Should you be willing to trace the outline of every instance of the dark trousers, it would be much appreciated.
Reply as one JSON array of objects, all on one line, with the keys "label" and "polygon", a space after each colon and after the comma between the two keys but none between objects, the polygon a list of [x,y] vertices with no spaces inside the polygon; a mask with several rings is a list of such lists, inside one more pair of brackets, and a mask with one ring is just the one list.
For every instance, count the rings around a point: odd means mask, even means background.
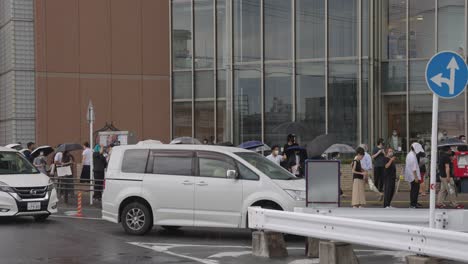
[{"label": "dark trousers", "polygon": [[375,167],[374,170],[374,180],[376,188],[380,191],[378,192],[383,192],[384,184],[384,174],[385,168],[383,167]]},{"label": "dark trousers", "polygon": [[391,206],[391,202],[393,198],[395,191],[395,177],[387,175],[385,178],[384,183],[384,202],[383,207],[385,208],[389,206]]},{"label": "dark trousers", "polygon": [[410,206],[415,207],[417,207],[418,203],[418,199],[420,187],[420,182],[412,181],[414,182],[411,182],[410,200]]},{"label": "dark trousers", "polygon": [[94,180],[95,178],[94,186],[95,184],[94,190],[94,194],[93,198],[98,199],[100,199],[102,196],[103,185],[104,175],[105,174],[104,171],[94,171]]},{"label": "dark trousers", "polygon": [[59,180],[60,195],[63,195],[64,197],[64,202],[67,203],[68,203],[69,199],[69,195],[74,195],[74,182],[73,177],[72,175],[68,175],[66,176],[60,177]]}]

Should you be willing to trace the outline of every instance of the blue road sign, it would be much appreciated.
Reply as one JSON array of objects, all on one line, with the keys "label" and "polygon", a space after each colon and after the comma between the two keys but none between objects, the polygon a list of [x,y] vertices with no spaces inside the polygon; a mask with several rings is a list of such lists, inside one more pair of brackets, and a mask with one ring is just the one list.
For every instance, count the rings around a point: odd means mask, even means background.
[{"label": "blue road sign", "polygon": [[467,84],[468,78],[468,68],[463,58],[457,53],[449,51],[444,51],[438,53],[431,58],[426,67],[426,73],[425,75],[428,88],[441,98],[450,99],[460,95],[464,90]]}]

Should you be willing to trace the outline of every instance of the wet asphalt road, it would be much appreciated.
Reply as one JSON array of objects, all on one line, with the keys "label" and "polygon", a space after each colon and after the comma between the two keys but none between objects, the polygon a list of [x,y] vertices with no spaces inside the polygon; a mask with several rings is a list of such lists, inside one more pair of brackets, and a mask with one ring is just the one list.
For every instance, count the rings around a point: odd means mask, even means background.
[{"label": "wet asphalt road", "polygon": [[[197,229],[189,228],[171,232],[158,228],[153,229],[151,233],[143,237],[127,236],[119,225],[100,220],[88,219],[75,219],[61,216],[51,218],[45,223],[35,223],[32,218],[0,219],[0,263],[16,264],[21,263],[52,263],[56,264],[93,263],[168,263],[199,263],[208,264],[235,263],[258,264],[269,263],[307,264],[318,263],[318,259],[305,259],[304,254],[304,244],[302,239],[295,237],[289,238],[287,243],[290,256],[286,259],[264,259],[255,257],[250,254],[251,236],[250,231],[246,230],[214,229]],[[395,252],[355,247],[355,251],[362,263],[404,263],[404,258],[407,254],[403,252]]]}]

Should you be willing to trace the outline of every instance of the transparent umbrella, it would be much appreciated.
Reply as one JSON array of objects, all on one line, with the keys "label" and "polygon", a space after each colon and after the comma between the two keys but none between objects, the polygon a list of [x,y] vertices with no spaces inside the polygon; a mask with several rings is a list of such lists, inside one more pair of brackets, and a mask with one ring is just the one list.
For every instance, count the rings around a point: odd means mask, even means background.
[{"label": "transparent umbrella", "polygon": [[202,143],[198,140],[194,138],[190,137],[178,137],[180,138],[176,138],[171,141],[170,144],[186,144],[197,145],[201,145]]}]

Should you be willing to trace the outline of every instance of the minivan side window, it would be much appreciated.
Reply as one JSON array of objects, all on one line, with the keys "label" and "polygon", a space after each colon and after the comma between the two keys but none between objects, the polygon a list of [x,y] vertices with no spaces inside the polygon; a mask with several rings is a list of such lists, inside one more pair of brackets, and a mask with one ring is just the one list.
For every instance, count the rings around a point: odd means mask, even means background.
[{"label": "minivan side window", "polygon": [[238,165],[239,171],[240,179],[247,180],[259,180],[259,176],[251,170],[244,165],[239,162],[237,162],[237,167]]},{"label": "minivan side window", "polygon": [[152,169],[153,174],[170,175],[193,176],[193,152],[179,152],[176,151],[172,152],[157,152],[153,151],[151,156],[153,164]]},{"label": "minivan side window", "polygon": [[125,150],[124,155],[122,163],[122,172],[127,173],[145,173],[148,158],[148,154],[149,150],[146,150],[133,149],[129,150]]},{"label": "minivan side window", "polygon": [[237,170],[236,166],[232,159],[225,157],[221,155],[217,155],[216,153],[202,153],[204,152],[196,154],[198,155],[198,172],[199,170],[198,176],[202,177],[225,178],[227,177],[227,170]]}]

